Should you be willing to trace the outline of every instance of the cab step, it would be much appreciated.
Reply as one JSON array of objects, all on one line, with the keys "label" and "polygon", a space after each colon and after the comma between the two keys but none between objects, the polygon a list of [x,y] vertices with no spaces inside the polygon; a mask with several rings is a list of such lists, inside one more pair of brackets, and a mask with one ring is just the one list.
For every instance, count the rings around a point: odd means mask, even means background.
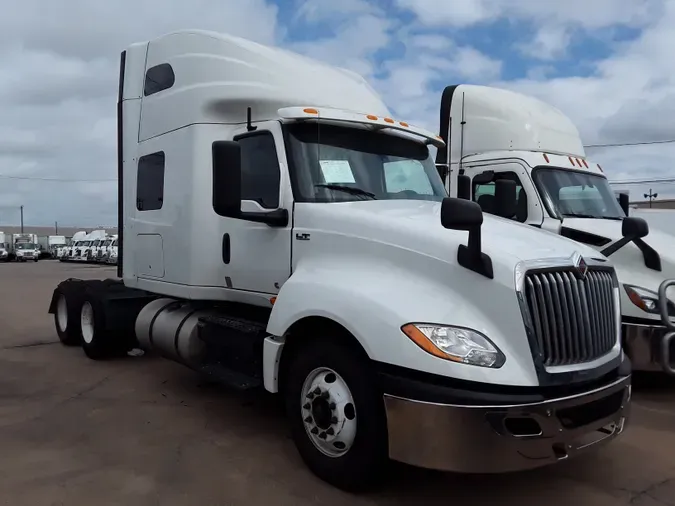
[{"label": "cab step", "polygon": [[249,390],[262,386],[263,380],[262,360],[264,339],[268,336],[265,323],[226,315],[210,315],[199,318],[199,337],[207,346],[207,361],[199,370],[218,382],[240,390]]}]

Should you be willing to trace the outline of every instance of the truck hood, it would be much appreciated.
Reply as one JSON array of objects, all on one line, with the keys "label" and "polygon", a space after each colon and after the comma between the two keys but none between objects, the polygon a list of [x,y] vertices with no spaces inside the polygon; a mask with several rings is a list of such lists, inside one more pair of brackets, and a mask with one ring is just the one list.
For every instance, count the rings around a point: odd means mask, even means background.
[{"label": "truck hood", "polygon": [[[444,229],[440,221],[441,202],[406,200],[382,200],[324,204],[297,204],[295,226],[305,229],[349,236],[359,236],[368,240],[416,251],[426,256],[455,261],[459,244],[467,244],[468,232]],[[482,251],[492,258],[496,278],[498,268],[502,268],[502,274],[508,274],[512,285],[514,269],[519,262],[546,259],[567,259],[576,253],[586,257],[603,258],[596,250],[556,234],[485,213],[481,231],[482,237]]]},{"label": "truck hood", "polygon": [[[630,243],[611,255],[610,259],[614,265],[620,282],[637,286],[656,291],[663,280],[675,278],[675,236],[656,230],[652,229],[643,241],[657,252],[660,258],[661,268],[660,272],[646,266],[644,255],[634,243]],[[595,247],[598,251],[622,238],[622,222],[617,220],[605,220],[578,218],[565,218],[562,225],[567,228],[593,234],[610,240],[611,242],[604,246]],[[657,315],[648,315],[641,311],[631,316],[657,319]],[[630,302],[625,309],[632,308]]]}]

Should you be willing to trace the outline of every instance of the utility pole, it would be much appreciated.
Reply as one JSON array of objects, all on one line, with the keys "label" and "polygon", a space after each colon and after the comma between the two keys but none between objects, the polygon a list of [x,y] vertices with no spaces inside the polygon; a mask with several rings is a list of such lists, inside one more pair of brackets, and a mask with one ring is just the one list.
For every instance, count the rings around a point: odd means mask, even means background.
[{"label": "utility pole", "polygon": [[652,201],[658,197],[658,193],[652,193],[652,189],[650,187],[649,194],[645,193],[644,196],[644,198],[648,198],[649,200],[649,207],[652,208]]},{"label": "utility pole", "polygon": [[22,235],[24,232],[24,222],[23,211],[24,207],[22,204],[20,207],[20,214],[21,212],[20,219],[20,228]]}]

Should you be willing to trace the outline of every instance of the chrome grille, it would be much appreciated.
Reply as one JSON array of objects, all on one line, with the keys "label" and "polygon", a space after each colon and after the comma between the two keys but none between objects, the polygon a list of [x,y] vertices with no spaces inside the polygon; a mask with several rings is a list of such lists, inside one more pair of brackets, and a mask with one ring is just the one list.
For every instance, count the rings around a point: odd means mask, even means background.
[{"label": "chrome grille", "polygon": [[585,363],[601,357],[613,348],[617,340],[616,301],[614,295],[614,283],[612,272],[607,270],[588,270],[584,279],[580,278],[574,270],[569,268],[559,268],[526,273],[523,289],[531,328],[545,366],[558,366]]}]

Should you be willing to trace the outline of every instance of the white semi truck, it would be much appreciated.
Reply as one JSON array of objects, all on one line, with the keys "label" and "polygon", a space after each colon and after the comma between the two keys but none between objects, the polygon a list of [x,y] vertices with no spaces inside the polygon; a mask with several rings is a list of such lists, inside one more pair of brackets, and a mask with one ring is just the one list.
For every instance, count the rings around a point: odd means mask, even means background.
[{"label": "white semi truck", "polygon": [[[664,348],[664,340],[669,328],[659,308],[659,287],[666,280],[675,278],[675,240],[672,236],[652,227],[647,237],[626,237],[622,230],[628,211],[628,196],[621,193],[618,201],[600,165],[587,158],[578,130],[569,118],[556,108],[533,97],[494,87],[461,84],[447,87],[442,94],[440,113],[440,133],[448,145],[437,152],[437,163],[450,195],[469,198],[479,203],[484,212],[501,214],[495,206],[495,186],[498,181],[511,181],[517,185],[515,212],[509,212],[507,218],[587,244],[611,259],[615,265],[620,285],[624,346],[635,370],[662,370],[675,375],[675,342]],[[675,323],[675,302],[667,298],[661,302],[668,308],[670,321]]]},{"label": "white semi truck", "polygon": [[[101,360],[140,346],[239,389],[262,388],[283,397],[292,435],[302,459],[316,475],[342,489],[359,490],[385,476],[388,459],[425,467],[462,472],[505,472],[551,464],[612,441],[625,430],[631,399],[630,365],[620,346],[620,288],[611,262],[591,247],[496,216],[484,215],[476,202],[447,197],[428,146],[445,146],[439,136],[395,118],[362,76],[288,52],[226,35],[197,31],[180,31],[128,47],[121,55],[118,109],[119,246],[118,278],[103,281],[68,279],[57,285],[49,308],[62,343],[82,347],[89,358]],[[541,333],[553,316],[573,323],[575,333]],[[626,233],[645,235],[644,220],[624,220]],[[499,182],[498,199],[507,206],[515,186]]]}]

